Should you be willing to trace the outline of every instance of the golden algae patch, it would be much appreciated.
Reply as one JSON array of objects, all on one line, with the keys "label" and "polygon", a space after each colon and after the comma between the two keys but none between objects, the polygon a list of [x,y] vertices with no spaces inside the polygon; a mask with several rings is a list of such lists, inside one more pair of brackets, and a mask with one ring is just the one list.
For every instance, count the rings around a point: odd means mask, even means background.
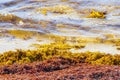
[{"label": "golden algae patch", "polygon": [[88,18],[106,18],[105,13],[106,12],[101,12],[93,10],[91,12],[87,17]]}]

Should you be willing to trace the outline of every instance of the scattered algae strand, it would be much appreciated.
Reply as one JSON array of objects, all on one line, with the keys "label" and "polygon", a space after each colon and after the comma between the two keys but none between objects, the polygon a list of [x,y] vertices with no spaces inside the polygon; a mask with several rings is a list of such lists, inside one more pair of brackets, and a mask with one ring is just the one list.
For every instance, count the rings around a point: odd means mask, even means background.
[{"label": "scattered algae strand", "polygon": [[48,13],[46,12],[58,13],[63,14],[67,14],[71,12],[74,12],[75,11],[72,7],[64,5],[55,5],[57,6],[47,7],[38,8],[36,11],[41,13],[42,14],[46,15]]}]

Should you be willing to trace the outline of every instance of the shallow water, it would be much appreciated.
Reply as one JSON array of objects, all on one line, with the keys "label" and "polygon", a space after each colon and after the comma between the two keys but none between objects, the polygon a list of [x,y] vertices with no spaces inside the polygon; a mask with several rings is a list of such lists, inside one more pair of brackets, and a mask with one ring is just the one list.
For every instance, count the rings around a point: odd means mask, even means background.
[{"label": "shallow water", "polygon": [[[39,32],[39,33],[46,34],[50,34],[62,36],[77,37],[83,37],[100,38],[105,40],[114,39],[120,39],[120,1],[118,0],[76,0],[68,0],[63,2],[60,0],[2,0],[4,1],[0,1],[0,13],[5,15],[10,14],[11,14],[15,15],[19,17],[24,21],[17,22],[13,21],[9,22],[3,21],[4,22],[0,22],[0,30],[5,30],[7,31],[13,29]],[[67,14],[62,14],[49,12],[48,11],[46,15],[42,14],[38,11],[36,11],[38,8],[55,6],[56,5],[66,5],[71,7],[75,10],[74,11]],[[90,18],[86,18],[86,15],[87,17],[89,11],[93,9],[95,9],[95,10],[107,12],[106,17],[105,19]],[[0,41],[0,46],[4,46],[3,45],[7,47],[7,50],[11,50],[11,46],[15,46],[18,49],[22,49],[14,44],[10,43],[11,44],[5,44],[8,42],[4,41]],[[104,50],[104,52],[109,53],[109,51],[108,50],[111,49],[113,53],[119,53],[119,51],[117,51],[113,48],[111,48],[111,47],[107,50]],[[67,25],[63,27],[57,26],[55,26],[58,24],[62,24]],[[0,52],[2,52],[6,49],[1,47]],[[96,50],[93,51],[99,51],[96,47],[92,47]],[[45,22],[49,22],[47,23],[40,23],[41,21]],[[2,40],[2,38],[6,38],[6,37],[2,36],[0,40]],[[91,49],[88,48],[86,49],[91,51]],[[7,38],[11,38],[12,37],[7,36]],[[12,42],[15,40],[13,39],[11,42]],[[23,45],[21,44],[21,46],[25,46]],[[97,46],[101,46],[101,43],[100,45]]]}]

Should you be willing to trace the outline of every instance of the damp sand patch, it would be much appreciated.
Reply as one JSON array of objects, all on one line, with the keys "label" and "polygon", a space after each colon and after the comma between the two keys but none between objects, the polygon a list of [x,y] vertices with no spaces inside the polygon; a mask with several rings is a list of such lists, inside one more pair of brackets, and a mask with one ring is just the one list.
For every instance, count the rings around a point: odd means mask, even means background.
[{"label": "damp sand patch", "polygon": [[87,43],[85,47],[80,49],[71,49],[70,51],[73,53],[78,53],[90,51],[91,52],[99,52],[109,54],[120,54],[120,50],[116,48],[118,47],[111,44],[95,43]]},{"label": "damp sand patch", "polygon": [[46,40],[40,41],[38,41],[35,39],[23,40],[19,39],[7,38],[1,38],[0,41],[0,53],[3,53],[9,51],[15,51],[19,49],[22,50],[35,50],[36,48],[30,45],[34,44],[44,44],[49,43],[51,42]]}]

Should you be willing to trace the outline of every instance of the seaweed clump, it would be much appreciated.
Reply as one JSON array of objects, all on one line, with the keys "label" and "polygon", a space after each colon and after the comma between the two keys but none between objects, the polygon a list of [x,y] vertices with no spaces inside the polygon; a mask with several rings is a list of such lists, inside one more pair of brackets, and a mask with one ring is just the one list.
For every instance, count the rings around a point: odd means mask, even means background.
[{"label": "seaweed clump", "polygon": [[87,17],[88,18],[106,18],[105,14],[107,14],[105,12],[101,12],[93,10],[91,12]]}]

